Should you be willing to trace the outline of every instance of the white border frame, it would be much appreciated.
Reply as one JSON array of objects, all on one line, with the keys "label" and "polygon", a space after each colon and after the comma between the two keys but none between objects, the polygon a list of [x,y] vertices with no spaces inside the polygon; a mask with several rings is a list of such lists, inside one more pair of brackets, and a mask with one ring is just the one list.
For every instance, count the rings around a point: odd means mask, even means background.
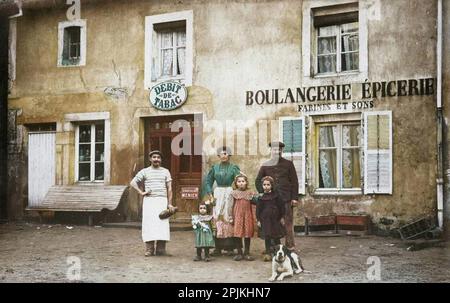
[{"label": "white border frame", "polygon": [[[148,90],[152,88],[152,86],[164,81],[171,80],[179,81],[186,86],[192,86],[193,64],[193,51],[194,47],[193,42],[193,10],[183,11],[158,15],[146,16],[145,19],[145,58],[144,81],[144,89]],[[186,20],[186,32],[185,65],[185,73],[184,78],[166,78],[153,81],[151,77],[152,73],[152,60],[154,51],[153,47],[153,35],[157,35],[154,29],[154,24],[179,21]]]},{"label": "white border frame", "polygon": [[[80,19],[79,20],[67,21],[59,22],[58,27],[58,52],[57,67],[72,67],[85,66],[86,64],[86,19]],[[80,62],[75,65],[62,65],[62,58],[64,46],[64,29],[71,26],[80,26]]]},{"label": "white border frame", "polygon": [[89,113],[78,113],[66,114],[64,117],[65,121],[70,122],[76,124],[83,122],[95,121],[104,120],[104,137],[104,179],[102,183],[102,181],[80,182],[78,180],[78,151],[77,147],[78,137],[78,125],[76,125],[75,130],[75,157],[74,182],[77,184],[96,184],[109,185],[111,181],[111,176],[110,172],[111,166],[111,133],[110,112],[91,112]]},{"label": "white border frame", "polygon": [[[323,85],[325,81],[338,80],[339,83],[360,82],[364,82],[368,77],[368,9],[365,1],[357,0],[336,0],[332,2],[328,0],[309,0],[303,2],[302,17],[302,82],[304,86],[310,86]],[[316,67],[311,67],[312,63],[316,62],[315,55],[311,53],[313,43],[315,43],[314,35],[312,35],[313,23],[312,9],[317,8],[352,3],[358,3],[359,41],[359,71],[344,72],[338,73],[316,75]]]}]

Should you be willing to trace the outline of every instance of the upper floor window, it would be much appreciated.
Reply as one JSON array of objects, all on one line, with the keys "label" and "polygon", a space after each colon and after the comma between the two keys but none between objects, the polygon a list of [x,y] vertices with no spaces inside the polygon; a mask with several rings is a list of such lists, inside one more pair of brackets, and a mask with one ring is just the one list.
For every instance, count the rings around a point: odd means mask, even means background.
[{"label": "upper floor window", "polygon": [[315,1],[305,0],[303,8],[302,43],[303,81],[306,86],[322,85],[323,78],[339,78],[339,81],[352,82],[364,81],[367,77],[368,71],[368,49],[367,4],[364,2],[348,0],[337,0],[330,5],[330,1]]},{"label": "upper floor window", "polygon": [[183,78],[185,71],[185,62],[186,40],[186,30],[184,25],[183,27],[172,29],[157,31],[158,40],[157,61],[157,65],[153,70],[152,80],[157,80],[165,78],[175,79],[176,78]]},{"label": "upper floor window", "polygon": [[359,49],[358,26],[358,22],[353,22],[338,25],[322,26],[317,28],[317,74],[346,72],[353,71],[358,71],[359,61]]},{"label": "upper floor window", "polygon": [[181,12],[151,16],[146,17],[145,63],[145,87],[149,89],[154,85],[159,82],[167,80],[177,80],[186,85],[192,85],[192,69],[193,61],[192,54],[193,50],[192,41],[192,11]]},{"label": "upper floor window", "polygon": [[58,60],[58,66],[81,66],[85,65],[86,59],[86,24],[85,20],[73,20],[75,21],[59,22],[59,32],[58,43],[59,47]]}]

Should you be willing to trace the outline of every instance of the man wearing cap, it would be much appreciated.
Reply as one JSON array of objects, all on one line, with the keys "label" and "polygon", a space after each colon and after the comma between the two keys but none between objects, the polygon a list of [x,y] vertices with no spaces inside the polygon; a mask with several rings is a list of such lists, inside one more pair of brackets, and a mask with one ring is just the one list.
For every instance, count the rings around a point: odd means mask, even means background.
[{"label": "man wearing cap", "polygon": [[[167,255],[166,250],[166,241],[170,241],[170,234],[169,219],[159,219],[159,214],[164,210],[168,209],[173,209],[172,202],[172,188],[171,183],[172,179],[169,170],[160,166],[162,155],[160,151],[150,151],[149,156],[151,164],[150,166],[139,171],[129,184],[136,189],[143,198],[142,227],[142,238],[146,245],[145,256],[162,255]],[[139,187],[138,182],[144,182],[145,191],[142,191]],[[156,253],[155,250],[155,241],[156,243]]]},{"label": "man wearing cap", "polygon": [[263,189],[261,179],[266,176],[270,176],[274,179],[275,183],[274,187],[284,202],[286,208],[284,220],[286,230],[285,245],[291,250],[295,250],[295,246],[293,224],[293,206],[297,205],[298,194],[299,186],[296,171],[292,161],[290,161],[282,157],[282,151],[285,145],[283,142],[276,141],[268,143],[271,150],[271,159],[265,162],[261,167],[256,178],[255,183],[258,192],[262,193]]}]

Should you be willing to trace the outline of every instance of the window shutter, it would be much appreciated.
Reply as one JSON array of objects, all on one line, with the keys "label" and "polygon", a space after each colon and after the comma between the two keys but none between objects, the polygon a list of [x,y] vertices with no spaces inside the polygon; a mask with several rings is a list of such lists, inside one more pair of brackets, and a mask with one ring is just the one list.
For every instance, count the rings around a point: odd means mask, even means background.
[{"label": "window shutter", "polygon": [[366,194],[392,194],[392,111],[381,111],[379,112],[364,112],[364,192]]},{"label": "window shutter", "polygon": [[296,170],[299,183],[299,194],[305,194],[305,125],[303,117],[281,117],[280,120],[280,139],[285,145],[283,152],[283,156],[287,159],[292,161]]}]

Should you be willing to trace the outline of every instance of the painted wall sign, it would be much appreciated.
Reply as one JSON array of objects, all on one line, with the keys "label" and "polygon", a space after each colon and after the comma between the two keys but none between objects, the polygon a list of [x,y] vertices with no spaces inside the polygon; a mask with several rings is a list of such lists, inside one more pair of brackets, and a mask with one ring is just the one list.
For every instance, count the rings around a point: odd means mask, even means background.
[{"label": "painted wall sign", "polygon": [[199,188],[197,187],[191,186],[193,187],[181,187],[181,198],[186,199],[198,199],[199,195]]},{"label": "painted wall sign", "polygon": [[[373,102],[370,104],[370,100],[391,97],[414,96],[434,95],[435,91],[435,78],[427,78],[423,79],[396,80],[390,81],[370,82],[347,84],[317,86],[280,89],[269,89],[246,92],[246,106],[255,105],[296,103],[299,104],[299,111],[318,110],[326,110],[329,106],[329,102],[356,100],[368,100],[357,103],[341,102],[342,107],[364,108],[373,107]],[[355,96],[356,92],[360,92],[360,96]],[[353,86],[361,86],[355,90]]]},{"label": "painted wall sign", "polygon": [[150,91],[149,99],[152,106],[160,110],[173,110],[183,105],[187,98],[187,90],[185,86],[177,82],[171,81],[167,81],[158,84],[152,87]]}]

